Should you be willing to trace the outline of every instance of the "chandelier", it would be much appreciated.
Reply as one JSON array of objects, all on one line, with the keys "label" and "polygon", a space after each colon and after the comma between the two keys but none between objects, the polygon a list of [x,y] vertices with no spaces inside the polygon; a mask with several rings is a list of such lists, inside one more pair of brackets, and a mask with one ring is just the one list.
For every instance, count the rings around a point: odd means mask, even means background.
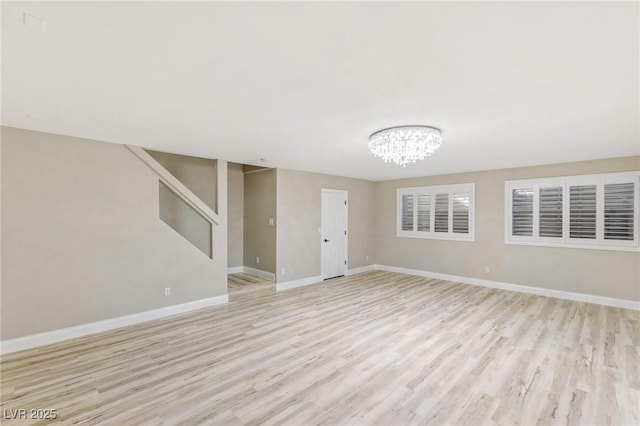
[{"label": "chandelier", "polygon": [[431,155],[440,147],[442,141],[440,129],[426,126],[399,126],[381,130],[374,133],[370,136],[369,148],[374,155],[380,157],[386,162],[393,162],[404,167],[409,163],[414,163],[418,160],[422,160]]}]

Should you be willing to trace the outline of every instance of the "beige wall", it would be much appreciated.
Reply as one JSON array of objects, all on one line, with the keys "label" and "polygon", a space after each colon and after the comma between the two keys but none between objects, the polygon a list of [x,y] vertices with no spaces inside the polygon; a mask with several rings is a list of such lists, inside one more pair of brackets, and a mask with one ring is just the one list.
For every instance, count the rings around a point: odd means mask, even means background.
[{"label": "beige wall", "polygon": [[[244,265],[253,268],[273,273],[276,271],[276,229],[278,225],[276,221],[276,169],[267,169],[262,171],[248,173],[244,174]],[[268,218],[274,218],[274,225],[269,225]],[[256,257],[260,257],[260,262],[256,263]]]},{"label": "beige wall", "polygon": [[[321,188],[335,189],[348,191],[349,206],[348,211],[348,269],[375,264],[374,236],[375,232],[375,184],[370,181],[282,169],[277,170],[278,219],[277,240],[277,282],[284,282],[321,275],[320,231],[321,223]],[[284,267],[287,273],[281,272]]]},{"label": "beige wall", "polygon": [[244,177],[242,165],[235,163],[228,163],[228,227],[228,267],[243,267],[244,224]]},{"label": "beige wall", "polygon": [[206,255],[212,258],[212,237],[211,239],[212,224],[203,216],[163,183],[159,183],[159,218],[177,232]]},{"label": "beige wall", "polygon": [[197,196],[215,212],[218,212],[216,204],[217,173],[216,166],[216,160],[181,155],[155,151],[150,150],[146,150],[151,156]]},{"label": "beige wall", "polygon": [[[227,229],[235,229],[240,225],[227,223],[225,212],[237,212],[237,198],[227,205],[227,188],[238,188],[239,166],[221,161],[216,162],[217,202],[221,225],[214,228],[213,261],[159,220],[158,178],[138,158],[121,145],[2,127],[0,167],[2,196],[0,237],[2,250],[0,306],[0,338],[4,340],[226,294],[227,254],[234,252],[228,244]],[[378,264],[631,300],[640,300],[640,253],[508,245],[504,244],[504,180],[640,170],[640,157],[625,158],[377,182],[280,169],[245,174],[243,180],[245,197],[244,222],[244,265],[276,273],[278,283],[320,275],[320,191],[323,187],[349,191],[349,268]],[[476,242],[459,242],[395,237],[396,187],[465,183],[476,183]],[[172,287],[172,296],[164,297],[164,287]],[[276,218],[275,226],[268,226],[268,217]],[[492,269],[489,273],[482,272],[485,265]],[[253,262],[260,255],[260,265]]]},{"label": "beige wall", "polygon": [[[149,150],[145,151],[190,190],[212,210],[216,212],[217,196],[217,160],[208,159]],[[185,202],[165,185],[159,184],[159,215],[161,219],[209,257],[212,257],[211,225],[207,220]]]},{"label": "beige wall", "polygon": [[[63,328],[226,294],[226,218],[221,215],[221,226],[214,229],[214,260],[210,259],[159,219],[158,202],[158,179],[150,169],[122,145],[2,127],[2,283],[1,296],[2,340]],[[226,211],[226,161],[218,163],[219,206]],[[164,287],[172,287],[172,296],[164,297]]]},{"label": "beige wall", "polygon": [[3,205],[2,201],[3,197],[2,190],[2,178],[3,174],[2,159],[2,136],[0,132],[0,340],[2,340],[2,310],[1,312],[2,306],[2,269],[3,271],[2,264],[3,264],[2,259],[3,259],[2,254],[2,215]]},{"label": "beige wall", "polygon": [[[381,182],[376,183],[376,206],[377,228],[376,232],[377,262],[379,264],[510,283],[631,300],[640,300],[640,253],[596,250],[542,247],[504,244],[504,180],[616,172],[640,170],[640,156],[624,158],[581,162],[535,167],[437,176]],[[396,188],[407,187],[476,182],[476,242],[460,242],[396,237]],[[490,266],[490,273],[484,273],[484,266]]]}]

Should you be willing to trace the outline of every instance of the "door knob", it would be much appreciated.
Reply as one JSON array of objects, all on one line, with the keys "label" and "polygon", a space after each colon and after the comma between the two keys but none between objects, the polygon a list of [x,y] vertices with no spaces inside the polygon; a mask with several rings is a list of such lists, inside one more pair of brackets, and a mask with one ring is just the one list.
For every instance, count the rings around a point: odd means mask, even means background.
[{"label": "door knob", "polygon": [[324,241],[324,242],[328,242],[331,241],[325,238]]}]

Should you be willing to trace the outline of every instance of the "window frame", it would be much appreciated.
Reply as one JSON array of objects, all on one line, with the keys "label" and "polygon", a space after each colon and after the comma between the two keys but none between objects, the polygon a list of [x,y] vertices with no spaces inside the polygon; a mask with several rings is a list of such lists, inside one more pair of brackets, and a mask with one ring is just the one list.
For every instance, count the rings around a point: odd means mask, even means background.
[{"label": "window frame", "polygon": [[[413,238],[447,240],[456,241],[475,241],[475,183],[465,183],[461,184],[457,184],[430,186],[399,188],[396,189],[396,236],[402,238]],[[470,198],[469,203],[469,226],[468,233],[453,233],[453,196],[462,193],[468,193]],[[442,194],[444,193],[448,194],[448,209],[447,213],[448,225],[447,232],[435,232],[435,206],[436,194]],[[418,195],[430,195],[429,202],[430,222],[429,231],[418,231]],[[414,207],[413,216],[413,231],[402,230],[402,199],[403,195],[413,195],[414,199],[413,203]]]},{"label": "window frame", "polygon": [[[569,248],[623,251],[640,251],[640,171],[570,176],[547,178],[516,180],[505,180],[504,233],[504,243],[512,245],[526,245]],[[605,185],[619,183],[634,183],[634,240],[613,240],[604,238],[604,219],[605,215],[604,190]],[[596,239],[570,238],[570,186],[596,185]],[[540,188],[550,188],[552,187],[562,187],[562,237],[539,237],[539,223],[540,211],[539,207],[540,195]],[[512,236],[512,195],[514,189],[530,189],[534,189],[533,212],[533,231],[532,236]]]}]

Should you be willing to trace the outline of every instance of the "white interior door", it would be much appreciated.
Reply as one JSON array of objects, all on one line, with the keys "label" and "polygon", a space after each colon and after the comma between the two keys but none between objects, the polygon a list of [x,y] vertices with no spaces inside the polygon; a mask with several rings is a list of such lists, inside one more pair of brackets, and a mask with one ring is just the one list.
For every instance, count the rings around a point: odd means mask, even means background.
[{"label": "white interior door", "polygon": [[348,216],[347,191],[326,189],[322,189],[321,194],[321,250],[322,278],[326,279],[345,275],[347,270],[347,245],[348,239],[347,220]]}]

